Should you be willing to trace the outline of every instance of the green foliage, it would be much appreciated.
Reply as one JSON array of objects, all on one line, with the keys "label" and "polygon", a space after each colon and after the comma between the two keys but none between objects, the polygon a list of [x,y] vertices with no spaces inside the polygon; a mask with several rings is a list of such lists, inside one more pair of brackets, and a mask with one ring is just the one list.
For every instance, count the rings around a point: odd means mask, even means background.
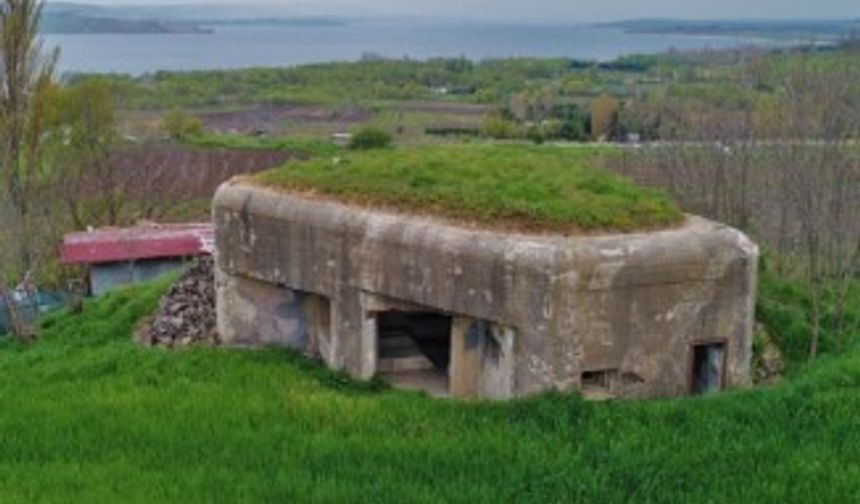
[{"label": "green foliage", "polygon": [[558,120],[557,130],[553,133],[553,137],[569,141],[582,142],[590,140],[590,118],[587,112],[575,104],[563,104],[554,108],[553,115]]},{"label": "green foliage", "polygon": [[604,94],[597,98],[591,105],[591,132],[593,140],[607,139],[612,135],[618,122],[619,104],[615,99],[608,95]]},{"label": "green foliage", "polygon": [[163,128],[172,140],[181,141],[201,135],[203,132],[203,122],[198,118],[190,115],[179,109],[174,109],[167,113],[164,119]]},{"label": "green foliage", "polygon": [[448,146],[444,147],[400,149],[349,155],[338,159],[321,159],[297,163],[256,176],[259,183],[291,189],[320,191],[349,201],[393,206],[407,210],[432,211],[449,216],[477,220],[491,225],[503,223],[522,227],[563,231],[619,230],[624,231],[676,224],[682,217],[676,205],[660,191],[638,187],[618,176],[590,167],[594,153],[587,150],[529,148],[520,146]]},{"label": "green foliage", "polygon": [[117,141],[115,96],[113,87],[108,80],[100,78],[90,78],[77,81],[61,89],[59,93],[57,105],[60,123],[68,129],[66,140],[75,148],[79,150],[94,140],[106,140],[106,145]]},{"label": "green foliage", "polygon": [[[858,65],[858,52],[832,47],[828,50],[776,51],[751,57],[744,51],[712,51],[630,56],[602,63],[561,59],[503,59],[472,62],[461,58],[420,61],[367,58],[359,62],[318,64],[287,68],[175,73],[163,72],[139,78],[110,77],[122,94],[124,106],[134,109],[231,109],[262,105],[372,106],[380,103],[426,101],[477,103],[512,109],[519,122],[506,129],[504,124],[487,125],[490,138],[526,138],[527,124],[552,119],[567,124],[549,139],[583,140],[591,131],[590,119],[585,111],[603,95],[617,102],[594,117],[598,124],[596,138],[603,136],[619,138],[625,133],[637,133],[644,139],[682,139],[691,127],[684,120],[707,118],[707,111],[716,108],[723,114],[751,111],[759,100],[782,93],[793,64],[802,58],[824,69]],[[578,108],[576,119],[562,112],[564,108]],[[634,113],[642,107],[647,113]]]},{"label": "green foliage", "polygon": [[364,150],[383,149],[389,147],[392,142],[392,138],[390,134],[383,130],[375,127],[364,127],[355,132],[352,137],[349,144],[349,149],[359,151]]},{"label": "green foliage", "polygon": [[517,123],[498,114],[490,114],[484,118],[481,129],[481,133],[484,137],[488,138],[501,140],[521,138],[523,136]]},{"label": "green foliage", "polygon": [[[809,291],[802,282],[782,277],[766,268],[762,272],[760,280],[760,293],[758,307],[758,318],[766,326],[793,368],[797,368],[808,362],[812,326],[811,321],[812,303],[809,297]],[[839,310],[836,282],[824,290],[823,309],[821,324],[822,335],[820,345],[820,353],[825,354],[835,354],[855,346],[860,335],[860,278],[849,285],[845,306]],[[850,336],[845,342],[838,336],[840,324]]]},{"label": "green foliage", "polygon": [[105,79],[95,77],[77,81],[58,90],[57,107],[59,136],[62,140],[55,149],[54,177],[63,188],[60,194],[73,227],[79,230],[89,226],[117,225],[126,189],[116,178],[115,160],[110,159],[120,142],[116,108],[116,94],[113,85]]},{"label": "green foliage", "polygon": [[860,352],[819,362],[778,388],[670,401],[590,403],[571,395],[552,394],[503,404],[438,401],[372,384],[358,384],[288,352],[197,349],[175,352],[144,349],[131,342],[137,322],[155,308],[168,283],[163,282],[117,293],[87,305],[82,315],[51,317],[38,344],[29,346],[0,341],[0,500],[5,504],[27,503],[278,502],[469,503],[628,502],[749,502],[772,503],[853,502],[858,498],[860,443]]},{"label": "green foliage", "polygon": [[461,126],[432,126],[425,128],[425,134],[434,136],[447,137],[475,137],[480,135],[482,133],[476,128]]},{"label": "green foliage", "polygon": [[332,142],[323,140],[257,136],[229,135],[202,134],[184,139],[184,144],[204,148],[216,148],[246,150],[285,150],[308,156],[329,156],[336,155],[341,149]]},{"label": "green foliage", "polygon": [[594,65],[565,59],[538,59],[516,58],[475,62],[462,59],[431,59],[426,61],[367,58],[359,62],[315,64],[288,68],[250,69],[232,71],[162,72],[136,79],[129,77],[112,77],[124,91],[124,100],[130,107],[146,109],[205,108],[252,104],[309,105],[366,102],[385,100],[421,100],[438,99],[502,105],[511,95],[523,90],[523,83],[545,83],[577,76],[580,81],[593,85],[617,80],[614,69],[593,75]]}]

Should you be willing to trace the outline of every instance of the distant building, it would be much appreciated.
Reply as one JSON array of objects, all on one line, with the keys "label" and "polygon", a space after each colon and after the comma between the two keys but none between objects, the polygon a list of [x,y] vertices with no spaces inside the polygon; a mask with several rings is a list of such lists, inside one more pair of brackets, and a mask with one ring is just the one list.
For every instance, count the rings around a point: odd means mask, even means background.
[{"label": "distant building", "polygon": [[331,134],[331,140],[336,144],[340,146],[346,146],[351,142],[353,135],[349,133],[341,132]]},{"label": "distant building", "polygon": [[90,293],[95,296],[99,296],[118,287],[150,280],[183,267],[189,259],[203,255],[212,254],[214,235],[212,224],[193,224],[165,225],[149,224],[127,229],[110,228],[70,234],[65,237],[61,253],[62,264],[71,265],[85,265],[89,267]]}]

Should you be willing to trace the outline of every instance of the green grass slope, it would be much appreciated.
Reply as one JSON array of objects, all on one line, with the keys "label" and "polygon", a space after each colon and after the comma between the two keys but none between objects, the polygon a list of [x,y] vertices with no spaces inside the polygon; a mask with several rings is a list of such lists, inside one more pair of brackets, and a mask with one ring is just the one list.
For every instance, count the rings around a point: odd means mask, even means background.
[{"label": "green grass slope", "polygon": [[336,160],[324,158],[292,163],[284,167],[255,176],[253,180],[266,186],[325,194],[350,203],[386,207],[476,221],[495,226],[509,226],[528,230],[570,232],[614,230],[629,231],[674,225],[682,219],[681,211],[665,194],[657,190],[644,188],[609,172],[591,167],[594,153],[587,149],[578,150],[544,147],[470,145],[391,149],[345,154]]},{"label": "green grass slope", "polygon": [[183,141],[186,145],[208,149],[262,150],[284,150],[291,151],[300,155],[311,157],[318,156],[335,156],[342,150],[334,143],[324,140],[280,138],[268,137],[257,137],[242,135],[207,134],[191,137]]},{"label": "green grass slope", "polygon": [[138,320],[153,310],[168,284],[164,282],[115,294],[87,306],[84,315],[51,318],[42,341],[29,347],[0,342],[0,499],[1,503],[201,503],[224,502],[422,503],[719,502],[858,502],[860,495],[860,356],[857,352],[816,364],[779,389],[731,393],[716,397],[653,402],[587,403],[573,396],[553,395],[505,404],[469,404],[440,401],[352,382],[286,352],[197,349],[177,353],[139,348],[130,339]]}]

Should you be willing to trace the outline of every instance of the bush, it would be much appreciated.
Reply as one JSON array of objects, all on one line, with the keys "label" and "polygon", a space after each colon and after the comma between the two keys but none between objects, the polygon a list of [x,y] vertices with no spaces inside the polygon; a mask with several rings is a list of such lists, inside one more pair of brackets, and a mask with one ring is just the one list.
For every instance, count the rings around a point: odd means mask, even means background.
[{"label": "bush", "polygon": [[527,138],[532,142],[537,145],[541,145],[545,143],[547,138],[542,128],[537,126],[529,129],[527,133]]},{"label": "bush", "polygon": [[484,137],[500,140],[515,139],[521,137],[521,135],[517,124],[496,114],[492,114],[487,116],[484,120],[481,128],[481,132]]},{"label": "bush", "polygon": [[392,137],[386,132],[378,128],[369,127],[361,129],[354,134],[348,147],[352,150],[363,150],[382,149],[390,146],[392,142]]},{"label": "bush", "polygon": [[444,126],[440,127],[429,127],[425,128],[425,134],[433,136],[443,136],[441,137],[457,136],[476,137],[481,134],[480,130],[476,128],[466,127],[459,127]]},{"label": "bush", "polygon": [[201,135],[204,129],[202,121],[197,117],[191,116],[176,108],[167,114],[163,122],[163,128],[172,140],[180,141],[191,137],[195,137]]}]

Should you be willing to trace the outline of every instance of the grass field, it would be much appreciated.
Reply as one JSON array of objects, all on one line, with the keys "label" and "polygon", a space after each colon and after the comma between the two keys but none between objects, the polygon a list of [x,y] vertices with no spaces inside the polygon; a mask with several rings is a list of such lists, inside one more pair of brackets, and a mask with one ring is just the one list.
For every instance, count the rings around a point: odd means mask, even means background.
[{"label": "grass field", "polygon": [[83,316],[58,316],[49,321],[41,342],[28,347],[0,342],[0,501],[4,503],[167,503],[257,502],[418,503],[725,502],[787,503],[856,502],[860,497],[860,352],[820,361],[778,388],[672,401],[587,403],[575,396],[552,395],[504,404],[445,402],[350,381],[286,352],[197,349],[174,353],[137,347],[130,337],[140,318],[152,311],[168,283],[162,282],[118,293],[87,306]]},{"label": "grass field", "polygon": [[666,226],[678,223],[682,217],[680,210],[668,197],[658,190],[637,187],[626,179],[592,167],[594,152],[589,150],[562,149],[547,147],[469,145],[437,147],[388,149],[364,153],[345,154],[337,159],[319,158],[310,161],[290,163],[284,167],[255,176],[253,181],[272,187],[319,192],[353,203],[432,213],[497,225],[505,225],[532,230],[571,232],[606,230],[628,231]]},{"label": "grass field", "polygon": [[259,137],[236,135],[224,135],[206,134],[186,139],[185,144],[191,146],[210,149],[262,150],[283,150],[310,157],[317,156],[329,156],[336,155],[340,150],[334,143],[324,140],[282,138]]}]

